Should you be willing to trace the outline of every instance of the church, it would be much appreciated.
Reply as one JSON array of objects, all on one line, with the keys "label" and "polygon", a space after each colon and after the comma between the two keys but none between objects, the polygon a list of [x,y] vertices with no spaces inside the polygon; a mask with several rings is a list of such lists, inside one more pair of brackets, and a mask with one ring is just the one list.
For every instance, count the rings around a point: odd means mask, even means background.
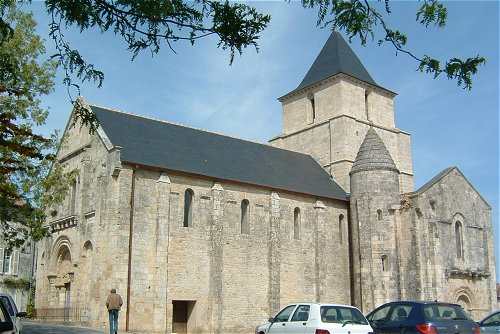
[{"label": "church", "polygon": [[367,313],[382,303],[395,300],[435,300],[460,303],[477,321],[496,307],[495,263],[491,207],[457,167],[448,167],[418,189],[414,189],[410,134],[396,127],[394,115],[394,92],[378,85],[340,34],[333,32],[299,85],[280,99],[283,112],[283,131],[265,145],[91,104],[81,98],[76,102],[95,114],[99,122],[99,129],[92,134],[84,127],[72,126],[74,114],[70,116],[56,159],[68,170],[76,170],[78,175],[63,203],[49,210],[46,223],[51,235],[38,243],[36,307],[43,310],[64,309],[69,320],[96,327],[107,326],[106,298],[111,288],[116,288],[124,301],[120,318],[120,329],[146,333],[253,333],[255,327],[288,303],[304,301],[352,304]]}]

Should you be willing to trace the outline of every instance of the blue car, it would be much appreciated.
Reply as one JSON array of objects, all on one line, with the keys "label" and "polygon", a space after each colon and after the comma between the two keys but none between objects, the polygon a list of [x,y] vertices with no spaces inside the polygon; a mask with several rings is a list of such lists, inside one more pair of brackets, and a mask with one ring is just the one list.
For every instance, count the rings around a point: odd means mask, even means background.
[{"label": "blue car", "polygon": [[398,301],[384,304],[368,314],[367,318],[376,334],[480,334],[480,329],[477,323],[473,321],[460,305],[448,303],[436,302],[428,302]]}]

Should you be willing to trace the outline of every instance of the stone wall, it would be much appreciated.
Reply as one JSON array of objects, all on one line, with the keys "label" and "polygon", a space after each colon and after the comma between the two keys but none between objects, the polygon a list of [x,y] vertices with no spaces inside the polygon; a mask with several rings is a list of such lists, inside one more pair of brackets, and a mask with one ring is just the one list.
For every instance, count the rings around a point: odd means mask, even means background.
[{"label": "stone wall", "polygon": [[[353,79],[347,76],[340,74],[300,94],[289,97],[282,101],[283,107],[283,133],[269,142],[277,147],[309,154],[315,158],[334,178],[343,188],[346,192],[350,192],[350,182],[349,173],[357,153],[369,127],[373,126],[382,138],[400,172],[399,180],[401,187],[401,192],[408,192],[413,191],[413,170],[410,135],[395,127],[394,116],[393,94]],[[307,117],[310,97],[314,97],[316,113],[316,118],[314,123],[309,122]]]},{"label": "stone wall", "polygon": [[[172,301],[195,301],[187,326],[189,332],[237,333],[250,333],[254,326],[279,310],[284,304],[300,300],[333,301],[346,304],[350,302],[348,255],[347,242],[340,244],[338,221],[339,214],[347,215],[345,203],[325,200],[321,201],[305,196],[275,192],[261,188],[241,184],[220,182],[169,172],[168,180],[161,189],[168,195],[168,220],[162,230],[157,217],[160,211],[158,200],[167,196],[152,192],[161,177],[159,172],[139,170],[135,173],[134,229],[132,247],[130,329],[157,332],[172,328]],[[192,225],[184,227],[184,198],[187,188],[194,192]],[[241,202],[245,199],[249,201],[249,232],[241,232]],[[301,217],[299,239],[294,239],[293,228],[295,207],[300,207]],[[157,314],[158,321],[150,322],[150,314]],[[155,261],[164,261],[166,266],[159,266]],[[156,277],[164,277],[163,282]]]},{"label": "stone wall", "polygon": [[[408,294],[408,296],[434,300],[435,299],[459,303],[469,310],[476,320],[480,320],[485,315],[496,308],[495,271],[493,240],[493,232],[491,218],[491,208],[477,192],[457,168],[453,168],[438,180],[415,195],[411,199],[412,210],[408,215],[407,219],[416,228],[416,250],[414,258],[418,269],[418,276],[422,284],[419,288],[420,296]],[[456,225],[458,221],[460,226],[461,252],[457,246]]]},{"label": "stone wall", "polygon": [[[254,327],[279,310],[284,304],[300,300],[311,300],[350,303],[350,278],[348,257],[347,230],[339,228],[339,215],[347,216],[346,202],[322,199],[241,184],[224,182],[173,172],[162,172],[119,163],[119,150],[108,145],[102,133],[89,136],[87,141],[81,141],[78,128],[67,128],[64,150],[57,156],[67,169],[79,169],[74,210],[70,193],[63,204],[50,210],[48,224],[54,228],[51,236],[38,243],[38,263],[36,304],[38,308],[54,308],[67,306],[66,297],[70,295],[70,307],[81,309],[81,323],[97,327],[107,327],[107,315],[104,304],[110,288],[116,288],[124,299],[119,328],[154,333],[172,332],[173,301],[190,301],[190,313],[187,329],[191,332],[234,333],[252,333]],[[194,192],[191,226],[184,227],[184,198],[187,188]],[[241,232],[241,203],[243,199],[249,200],[249,232]],[[300,210],[299,238],[294,240],[294,210],[297,206]],[[339,232],[344,234],[341,243]]]},{"label": "stone wall", "polygon": [[[2,236],[0,239],[0,293],[9,294],[14,300],[19,311],[26,311],[29,300],[29,291],[28,287],[24,288],[18,288],[3,282],[6,280],[21,282],[31,282],[34,271],[33,265],[34,257],[34,244],[29,240],[21,247],[10,250],[10,259],[3,255],[8,251],[6,243]],[[0,233],[3,237],[3,232],[0,231]],[[3,263],[9,260],[8,264]]]}]

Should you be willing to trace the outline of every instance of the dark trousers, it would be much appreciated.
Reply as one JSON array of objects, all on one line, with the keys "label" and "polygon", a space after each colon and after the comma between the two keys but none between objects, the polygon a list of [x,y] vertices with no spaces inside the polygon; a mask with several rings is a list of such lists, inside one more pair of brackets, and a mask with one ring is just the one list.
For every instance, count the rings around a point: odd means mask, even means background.
[{"label": "dark trousers", "polygon": [[118,332],[118,321],[119,311],[117,310],[109,310],[109,318],[110,330],[110,334],[114,334]]}]

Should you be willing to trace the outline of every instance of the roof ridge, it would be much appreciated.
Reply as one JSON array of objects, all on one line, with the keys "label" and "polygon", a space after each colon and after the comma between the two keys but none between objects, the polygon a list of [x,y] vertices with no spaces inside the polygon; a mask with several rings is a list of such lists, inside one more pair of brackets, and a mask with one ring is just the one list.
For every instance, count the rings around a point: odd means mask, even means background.
[{"label": "roof ridge", "polygon": [[278,147],[268,144],[246,139],[244,139],[214,131],[199,128],[192,126],[165,120],[156,118],[149,116],[141,115],[129,112],[114,108],[104,106],[91,103],[87,105],[96,107],[110,111],[124,114],[129,115],[135,117],[146,119],[154,121],[173,125],[204,132],[213,134],[233,139],[251,143],[279,150],[286,151],[298,154],[308,156],[312,155],[296,151]]}]

